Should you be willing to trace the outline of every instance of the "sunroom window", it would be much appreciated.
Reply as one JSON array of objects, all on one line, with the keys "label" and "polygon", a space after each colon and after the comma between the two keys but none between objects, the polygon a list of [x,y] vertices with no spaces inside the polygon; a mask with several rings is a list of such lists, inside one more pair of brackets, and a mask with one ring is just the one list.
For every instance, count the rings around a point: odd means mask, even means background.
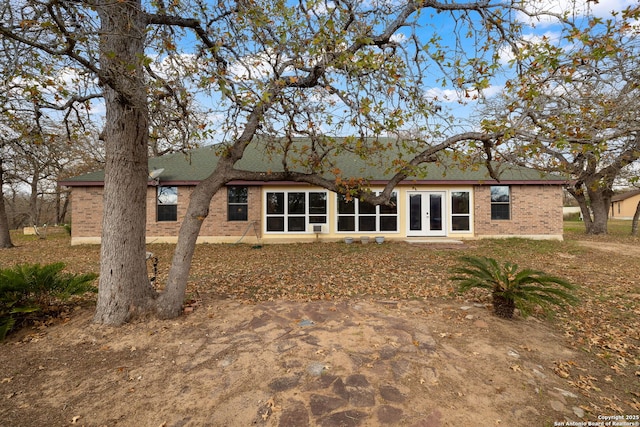
[{"label": "sunroom window", "polygon": [[381,205],[377,206],[355,199],[347,200],[345,195],[337,194],[338,224],[337,228],[339,232],[395,232],[398,228],[397,199],[397,193],[393,192],[390,200],[393,206]]},{"label": "sunroom window", "polygon": [[451,191],[451,223],[452,231],[470,231],[470,191]]},{"label": "sunroom window", "polygon": [[327,192],[305,191],[282,191],[278,192],[266,192],[266,232],[309,232],[309,224],[323,224],[327,223]]}]

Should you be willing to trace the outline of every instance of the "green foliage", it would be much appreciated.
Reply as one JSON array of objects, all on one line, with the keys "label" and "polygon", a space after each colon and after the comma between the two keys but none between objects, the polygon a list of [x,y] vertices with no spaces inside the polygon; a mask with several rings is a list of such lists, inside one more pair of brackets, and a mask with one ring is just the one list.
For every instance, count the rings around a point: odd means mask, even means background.
[{"label": "green foliage", "polygon": [[[499,316],[509,318],[513,317],[513,308],[517,306],[524,318],[532,312],[534,307],[539,306],[547,312],[554,306],[562,307],[568,304],[575,304],[578,300],[572,291],[576,290],[576,286],[561,278],[550,275],[538,270],[528,269],[517,270],[519,265],[507,262],[501,265],[494,259],[486,257],[467,256],[459,258],[465,265],[453,269],[454,274],[450,279],[458,283],[458,289],[461,293],[475,288],[486,289],[491,292],[494,299],[494,310]],[[500,305],[506,301],[511,301],[511,313],[502,311]]]},{"label": "green foliage", "polygon": [[65,264],[60,262],[42,266],[38,264],[24,264],[0,270],[0,340],[4,339],[6,335],[15,325],[17,320],[26,314],[42,310],[56,301],[67,301],[71,296],[97,291],[96,287],[91,284],[97,277],[96,273],[78,274],[64,273]]}]

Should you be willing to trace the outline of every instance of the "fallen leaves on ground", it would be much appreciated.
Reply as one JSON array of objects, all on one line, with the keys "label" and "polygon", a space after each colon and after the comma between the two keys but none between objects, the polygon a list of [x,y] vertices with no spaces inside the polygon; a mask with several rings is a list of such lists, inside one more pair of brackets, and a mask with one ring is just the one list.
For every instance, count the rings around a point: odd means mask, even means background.
[{"label": "fallen leaves on ground", "polygon": [[[197,247],[191,269],[185,314],[198,309],[202,295],[236,299],[248,303],[281,299],[304,301],[327,299],[335,300],[361,296],[390,300],[445,298],[468,299],[484,303],[490,302],[488,294],[473,291],[463,296],[457,296],[448,276],[460,255],[486,255],[567,278],[578,285],[581,302],[565,311],[560,311],[550,321],[572,346],[591,355],[598,364],[591,366],[574,366],[571,361],[558,361],[554,372],[582,392],[592,397],[591,410],[612,410],[618,412],[638,410],[638,396],[629,393],[639,388],[640,356],[640,239],[627,238],[621,243],[614,237],[591,237],[573,234],[565,236],[565,242],[535,241],[518,239],[473,241],[460,245],[414,244],[387,242],[381,245],[332,243],[282,244],[261,246],[201,244]],[[0,264],[5,266],[21,263],[65,261],[73,273],[99,272],[99,246],[70,246],[68,236],[51,234],[46,240],[17,236],[14,240],[18,247],[0,251]],[[153,243],[147,247],[158,259],[158,284],[166,280],[174,245]],[[612,241],[621,251],[598,250],[598,244]],[[610,397],[612,386],[618,397]]]}]

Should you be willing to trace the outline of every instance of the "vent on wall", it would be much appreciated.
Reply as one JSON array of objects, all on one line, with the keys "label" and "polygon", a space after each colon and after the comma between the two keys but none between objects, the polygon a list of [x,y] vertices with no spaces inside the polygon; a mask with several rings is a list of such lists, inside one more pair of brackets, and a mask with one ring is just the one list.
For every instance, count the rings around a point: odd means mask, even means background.
[{"label": "vent on wall", "polygon": [[316,233],[322,233],[323,230],[321,229],[323,228],[322,225],[313,225],[313,232]]}]

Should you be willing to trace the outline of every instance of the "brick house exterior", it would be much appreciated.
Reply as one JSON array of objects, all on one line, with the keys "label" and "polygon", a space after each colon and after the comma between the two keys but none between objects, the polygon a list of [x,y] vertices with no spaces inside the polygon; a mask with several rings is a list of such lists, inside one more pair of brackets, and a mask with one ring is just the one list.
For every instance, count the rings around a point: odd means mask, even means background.
[{"label": "brick house exterior", "polygon": [[[208,217],[204,220],[198,241],[214,243],[265,243],[315,241],[338,241],[346,237],[383,236],[389,240],[429,240],[517,237],[562,240],[563,226],[563,179],[522,168],[504,168],[499,182],[489,177],[484,169],[460,170],[450,167],[443,171],[431,164],[426,178],[411,178],[397,185],[394,194],[394,207],[375,207],[356,201],[349,201],[334,193],[310,185],[288,182],[231,182],[212,198]],[[186,212],[190,196],[197,183],[209,174],[215,163],[214,150],[201,149],[191,157],[172,155],[150,160],[150,168],[163,171],[157,180],[150,180],[147,192],[147,242],[176,242],[180,226]],[[100,242],[102,222],[102,171],[62,181],[58,184],[71,187],[72,244],[94,244]],[[272,170],[273,165],[264,166],[262,157],[248,158],[242,168],[257,170]],[[372,191],[381,190],[385,182],[384,177],[370,180]],[[161,195],[165,189],[170,190],[169,203]]]},{"label": "brick house exterior", "polygon": [[512,237],[521,236],[533,238],[559,238],[563,233],[563,216],[562,209],[563,195],[561,186],[533,185],[519,185],[512,186],[513,192],[512,219],[507,221],[497,220],[491,220],[491,214],[489,206],[486,202],[490,197],[490,186],[475,186],[475,231],[476,237],[502,237],[507,236]]}]

